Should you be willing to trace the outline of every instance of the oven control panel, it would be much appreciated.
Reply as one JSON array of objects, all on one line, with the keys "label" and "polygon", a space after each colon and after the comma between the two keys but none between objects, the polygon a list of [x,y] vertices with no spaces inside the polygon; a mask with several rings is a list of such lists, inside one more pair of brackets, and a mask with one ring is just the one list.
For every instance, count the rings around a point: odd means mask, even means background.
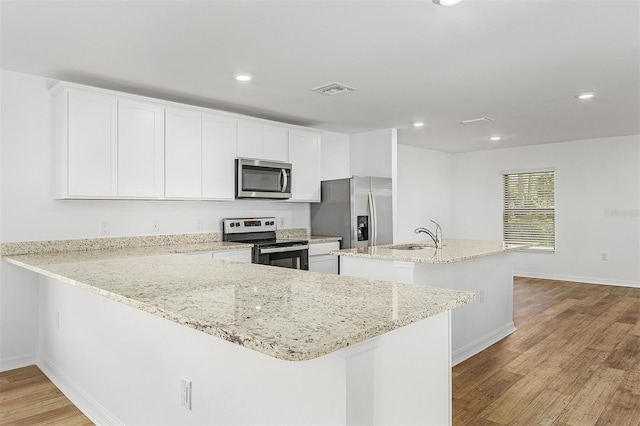
[{"label": "oven control panel", "polygon": [[222,220],[223,228],[223,233],[228,234],[248,233],[253,232],[276,231],[276,217],[265,217],[263,218],[240,218],[224,219]]}]

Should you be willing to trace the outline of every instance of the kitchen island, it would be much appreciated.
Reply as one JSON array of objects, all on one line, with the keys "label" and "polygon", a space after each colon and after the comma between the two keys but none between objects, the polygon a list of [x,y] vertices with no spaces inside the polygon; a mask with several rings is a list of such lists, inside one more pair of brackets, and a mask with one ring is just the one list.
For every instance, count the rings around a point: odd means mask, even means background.
[{"label": "kitchen island", "polygon": [[[411,285],[187,256],[177,253],[234,249],[238,246],[212,242],[188,244],[153,246],[6,255],[4,260],[40,274],[40,353],[38,365],[90,418],[101,424],[446,424],[451,422],[450,333],[450,310],[473,301],[473,293]],[[191,383],[189,408],[181,406],[181,378]]]},{"label": "kitchen island", "polygon": [[340,274],[348,276],[370,278],[471,291],[477,294],[475,303],[466,305],[452,312],[452,364],[456,365],[479,352],[515,331],[513,320],[513,267],[515,250],[529,249],[530,245],[507,244],[501,241],[446,239],[441,249],[436,249],[432,241],[337,250],[330,253],[340,257]]}]

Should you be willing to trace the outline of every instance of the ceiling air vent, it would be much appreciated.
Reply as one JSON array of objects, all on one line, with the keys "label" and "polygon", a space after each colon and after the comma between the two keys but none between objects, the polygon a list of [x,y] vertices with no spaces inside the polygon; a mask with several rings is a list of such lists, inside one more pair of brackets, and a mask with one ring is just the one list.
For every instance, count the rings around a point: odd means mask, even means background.
[{"label": "ceiling air vent", "polygon": [[331,96],[342,93],[347,92],[355,91],[356,89],[340,83],[335,82],[329,84],[314,88],[312,90],[323,94]]},{"label": "ceiling air vent", "polygon": [[460,123],[465,125],[474,123],[483,122],[487,122],[494,121],[494,119],[485,116],[485,117],[476,118],[472,119],[464,120],[465,121],[460,121]]}]

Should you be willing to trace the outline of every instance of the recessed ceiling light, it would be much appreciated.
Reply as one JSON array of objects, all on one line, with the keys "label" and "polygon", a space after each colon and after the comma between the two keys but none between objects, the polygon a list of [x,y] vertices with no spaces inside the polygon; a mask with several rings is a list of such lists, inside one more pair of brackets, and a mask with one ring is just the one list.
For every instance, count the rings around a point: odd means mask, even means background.
[{"label": "recessed ceiling light", "polygon": [[498,141],[502,139],[502,137],[500,136],[491,136],[489,139],[492,141]]},{"label": "recessed ceiling light", "polygon": [[424,126],[425,123],[423,122],[414,122],[413,125],[415,127],[420,127]]},{"label": "recessed ceiling light", "polygon": [[433,3],[443,6],[451,6],[456,4],[460,2],[460,0],[433,0]]},{"label": "recessed ceiling light", "polygon": [[239,73],[234,75],[234,78],[238,81],[244,82],[249,81],[253,79],[253,75],[252,75],[248,73]]},{"label": "recessed ceiling light", "polygon": [[576,97],[577,99],[584,100],[593,98],[595,95],[595,93],[593,92],[583,92],[585,93],[578,94]]}]

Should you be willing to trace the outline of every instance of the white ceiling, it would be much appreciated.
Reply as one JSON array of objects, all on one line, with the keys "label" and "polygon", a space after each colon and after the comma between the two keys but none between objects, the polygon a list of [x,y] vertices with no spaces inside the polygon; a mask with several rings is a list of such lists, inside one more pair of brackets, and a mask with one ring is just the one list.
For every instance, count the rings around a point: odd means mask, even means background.
[{"label": "white ceiling", "polygon": [[[431,0],[393,1],[59,1],[1,1],[2,68],[42,76],[189,103],[348,134],[391,127],[399,128],[399,142],[447,152],[458,152],[640,133],[640,1],[526,0],[492,1],[466,0],[454,7],[436,6]],[[327,97],[309,89],[331,82],[339,82],[358,89],[354,92]],[[256,79],[248,83],[237,83],[231,76],[238,72],[251,72]],[[495,121],[464,126],[460,121],[489,115]],[[575,95],[586,90],[598,93],[592,101],[577,101]],[[505,138],[497,143],[487,141],[493,133]],[[425,127],[413,129],[412,121],[425,121]]]}]

